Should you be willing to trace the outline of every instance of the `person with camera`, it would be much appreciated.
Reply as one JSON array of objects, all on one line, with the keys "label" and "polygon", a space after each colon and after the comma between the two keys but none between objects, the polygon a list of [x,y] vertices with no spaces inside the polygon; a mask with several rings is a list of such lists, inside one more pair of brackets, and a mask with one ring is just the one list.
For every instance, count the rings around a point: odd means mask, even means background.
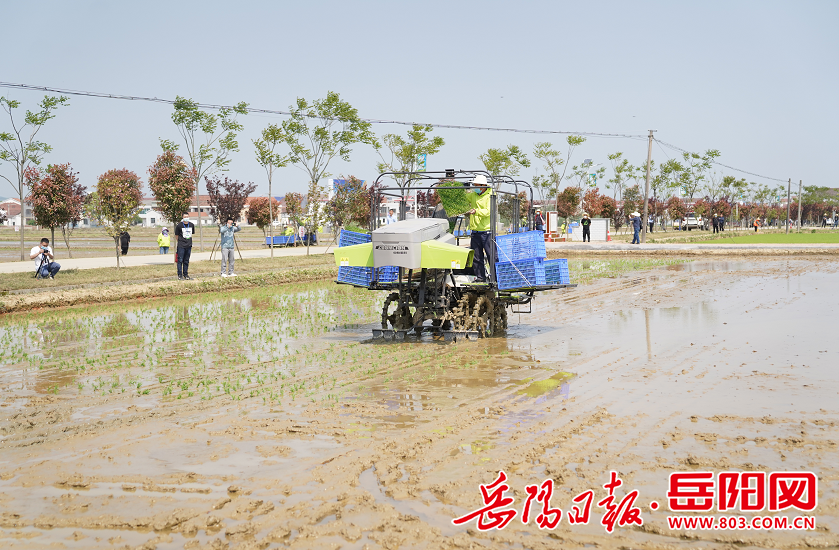
[{"label": "person with camera", "polygon": [[219,230],[221,238],[221,277],[235,277],[234,268],[235,254],[235,233],[242,229],[229,217],[225,225],[220,225]]},{"label": "person with camera", "polygon": [[53,251],[49,244],[49,238],[42,238],[39,245],[32,248],[30,252],[30,259],[34,260],[38,274],[44,278],[49,277],[51,280],[58,273],[61,267],[59,263],[53,261],[54,257]]}]

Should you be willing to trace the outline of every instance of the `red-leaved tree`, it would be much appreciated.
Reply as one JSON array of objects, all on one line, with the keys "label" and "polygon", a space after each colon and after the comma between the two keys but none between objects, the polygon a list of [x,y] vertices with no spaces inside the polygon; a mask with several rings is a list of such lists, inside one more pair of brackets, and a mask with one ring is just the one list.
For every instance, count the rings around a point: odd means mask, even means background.
[{"label": "red-leaved tree", "polygon": [[86,188],[78,183],[77,173],[73,172],[71,166],[68,164],[50,165],[43,174],[39,168],[31,166],[25,171],[25,181],[30,193],[27,198],[32,204],[33,214],[38,225],[50,228],[52,245],[55,246],[55,227],[61,227],[68,254],[72,259],[72,254],[69,241],[72,230],[82,219]]},{"label": "red-leaved tree", "polygon": [[108,235],[114,239],[117,264],[119,269],[120,249],[119,238],[122,232],[126,231],[131,224],[140,206],[142,198],[142,182],[135,173],[126,169],[113,169],[100,176],[98,180],[95,192],[88,196],[86,207],[89,215],[101,225]]},{"label": "red-leaved tree", "polygon": [[580,187],[567,187],[561,191],[557,197],[556,204],[558,216],[565,218],[566,224],[569,217],[573,216],[576,212],[581,199],[582,191]]},{"label": "red-leaved tree", "polygon": [[599,192],[599,188],[592,188],[586,192],[583,198],[583,210],[591,217],[603,217],[603,208],[606,197]]},{"label": "red-leaved tree", "polygon": [[[226,177],[222,180],[216,175],[212,180],[205,176],[205,180],[209,196],[210,212],[217,223],[224,224],[229,218],[238,221],[241,217],[241,213],[250,196],[256,190],[256,185],[252,183],[246,184],[237,180],[231,180]],[[277,203],[275,198],[273,203]]]},{"label": "red-leaved tree", "polygon": [[687,208],[684,201],[680,197],[672,196],[665,204],[666,209],[671,219],[680,221],[680,228],[681,226],[681,220],[683,220],[687,212]]},{"label": "red-leaved tree", "polygon": [[[256,197],[250,200],[247,215],[247,222],[252,225],[256,225],[266,235],[266,227],[270,226],[271,222],[279,218],[279,211],[280,205],[278,201],[272,197],[271,207],[269,210],[269,199],[266,197]],[[271,219],[272,212],[274,220]]]},{"label": "red-leaved tree", "polygon": [[154,164],[149,167],[149,187],[157,202],[156,210],[160,212],[169,223],[176,223],[182,219],[183,214],[189,211],[191,200],[195,192],[196,179],[195,170],[187,165],[183,158],[169,150],[158,156]]}]

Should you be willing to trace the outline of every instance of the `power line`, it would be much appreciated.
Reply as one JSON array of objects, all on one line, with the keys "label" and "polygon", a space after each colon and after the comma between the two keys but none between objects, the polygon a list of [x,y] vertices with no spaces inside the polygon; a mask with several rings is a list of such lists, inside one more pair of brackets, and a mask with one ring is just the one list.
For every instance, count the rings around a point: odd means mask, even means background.
[{"label": "power line", "polygon": [[[487,127],[417,122],[411,122],[383,119],[369,119],[361,118],[360,120],[373,124],[386,124],[410,126],[417,125],[430,125],[437,128],[507,132],[518,133],[541,134],[580,135],[590,137],[621,138],[642,138],[646,136],[627,134],[551,130],[538,130],[514,128]],[[0,82],[0,87],[13,89],[39,91],[71,95],[113,99],[150,102],[173,105],[174,100],[151,97],[135,96],[47,87],[13,83]],[[255,108],[248,106],[248,112],[288,116],[292,116],[292,112],[272,109]],[[197,103],[200,108],[217,110],[224,109],[233,109],[233,106]]]},{"label": "power line", "polygon": [[[372,124],[385,124],[409,126],[418,125],[430,125],[437,128],[503,132],[550,135],[577,135],[591,137],[614,138],[624,138],[636,140],[647,140],[647,135],[549,130],[540,130],[444,124],[411,122],[381,119],[359,119]],[[174,105],[174,100],[151,97],[125,95],[58,88],[15,83],[0,82],[0,88],[47,92],[79,96],[136,101],[140,101]],[[786,182],[787,180],[766,176],[737,168],[713,160],[712,163],[738,172],[773,181]],[[248,107],[248,112],[273,115],[292,116],[292,112],[279,110]],[[233,106],[197,103],[200,108],[217,110],[224,109],[233,109]],[[689,153],[689,151],[655,138],[657,143],[683,153]]]},{"label": "power line", "polygon": [[[785,183],[788,181],[784,179],[775,178],[751,172],[734,167],[712,160],[711,163],[742,173],[765,179]],[[665,146],[680,152],[690,154],[690,152],[676,146],[660,140],[653,138],[658,142]]]}]

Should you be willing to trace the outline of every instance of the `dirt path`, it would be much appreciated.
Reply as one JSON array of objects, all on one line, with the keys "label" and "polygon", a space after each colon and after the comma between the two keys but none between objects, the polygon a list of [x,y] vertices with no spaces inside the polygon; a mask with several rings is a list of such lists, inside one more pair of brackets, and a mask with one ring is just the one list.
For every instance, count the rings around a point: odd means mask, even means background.
[{"label": "dirt path", "polygon": [[[603,548],[798,548],[839,546],[837,442],[839,438],[837,348],[825,312],[837,311],[839,262],[823,259],[694,262],[596,282],[569,292],[540,296],[531,315],[512,315],[506,337],[453,344],[433,342],[377,343],[367,338],[382,297],[344,286],[318,284],[299,292],[272,288],[197,297],[174,297],[165,303],[119,305],[4,317],[0,331],[0,547],[19,548],[545,548],[593,546]],[[820,477],[815,531],[671,531],[666,524],[667,481],[670,472],[703,471],[813,471]],[[455,527],[450,520],[482,506],[478,485],[491,483],[503,468],[520,512],[528,486],[552,477],[556,484],[552,504],[568,513],[573,496],[592,488],[599,502],[612,469],[624,482],[617,495],[636,489],[644,525],[604,531],[597,506],[588,525],[568,525],[567,514],[553,531],[515,520],[501,531],[478,532],[474,522]]]}]

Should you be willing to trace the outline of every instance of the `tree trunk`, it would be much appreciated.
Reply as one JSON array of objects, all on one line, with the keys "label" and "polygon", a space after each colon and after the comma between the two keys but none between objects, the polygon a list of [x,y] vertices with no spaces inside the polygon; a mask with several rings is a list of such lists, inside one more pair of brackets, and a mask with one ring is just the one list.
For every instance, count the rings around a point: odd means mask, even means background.
[{"label": "tree trunk", "polygon": [[117,265],[118,271],[120,268],[120,253],[119,236],[115,236],[117,237],[114,237],[115,243],[115,248]]},{"label": "tree trunk", "polygon": [[56,248],[56,244],[54,234],[54,227],[50,227],[51,233],[51,240],[50,242],[54,252],[55,252]]},{"label": "tree trunk", "polygon": [[199,239],[200,251],[203,252],[203,235],[201,214],[200,203],[200,176],[196,178],[196,201],[198,222],[199,234]]},{"label": "tree trunk", "polygon": [[269,247],[270,251],[270,256],[273,260],[274,254],[273,246],[274,242],[273,221],[272,188],[272,179],[269,172],[269,183],[268,196],[269,212],[270,234],[270,243]]},{"label": "tree trunk", "polygon": [[62,226],[62,232],[65,243],[68,253],[69,258],[73,258],[69,242],[70,233],[71,229],[69,224]]},{"label": "tree trunk", "polygon": [[23,192],[23,184],[21,179],[19,182],[19,196],[21,209],[20,218],[20,249],[21,261],[25,261],[27,258],[25,255],[25,246],[24,229],[26,224],[25,213],[25,206]]}]

